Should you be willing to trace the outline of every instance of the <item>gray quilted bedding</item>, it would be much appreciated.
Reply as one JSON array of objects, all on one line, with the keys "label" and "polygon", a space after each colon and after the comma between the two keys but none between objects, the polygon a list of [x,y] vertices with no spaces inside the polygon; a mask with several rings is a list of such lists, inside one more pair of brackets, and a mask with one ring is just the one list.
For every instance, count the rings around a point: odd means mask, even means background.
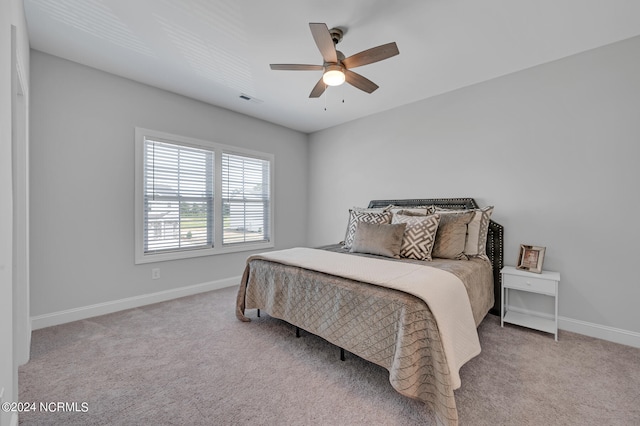
[{"label": "gray quilted bedding", "polygon": [[[391,385],[401,394],[424,401],[435,413],[441,424],[456,425],[458,420],[454,391],[436,322],[425,302],[414,296],[395,290],[291,266],[255,259],[248,264],[238,295],[238,310],[259,309],[319,336],[340,347],[388,370]],[[478,259],[467,261],[437,259],[426,264],[452,272],[462,280],[468,292],[476,325],[480,323],[493,304],[493,279],[489,262]],[[333,251],[346,251],[335,245],[322,248]],[[398,261],[421,262],[404,259]]]}]

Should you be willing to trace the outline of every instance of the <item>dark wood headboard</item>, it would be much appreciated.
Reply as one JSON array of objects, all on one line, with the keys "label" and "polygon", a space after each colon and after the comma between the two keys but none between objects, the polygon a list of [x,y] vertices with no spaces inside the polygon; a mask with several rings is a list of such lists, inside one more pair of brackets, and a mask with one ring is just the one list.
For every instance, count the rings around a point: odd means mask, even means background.
[{"label": "dark wood headboard", "polygon": [[[486,253],[491,262],[493,267],[494,287],[494,306],[490,312],[495,315],[500,315],[501,305],[501,276],[500,272],[504,265],[503,261],[504,253],[504,227],[491,219],[489,226],[486,247]],[[480,208],[473,198],[442,198],[440,199],[412,199],[390,200],[372,200],[369,204],[368,208],[376,208],[385,207],[391,204],[403,207],[411,207],[433,205],[443,208],[454,209],[473,209]]]}]

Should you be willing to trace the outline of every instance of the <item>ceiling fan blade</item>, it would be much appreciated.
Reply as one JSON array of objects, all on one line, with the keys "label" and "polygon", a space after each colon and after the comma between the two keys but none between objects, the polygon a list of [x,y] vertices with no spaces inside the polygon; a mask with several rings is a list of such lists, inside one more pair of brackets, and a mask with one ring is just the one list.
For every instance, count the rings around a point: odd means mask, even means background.
[{"label": "ceiling fan blade", "polygon": [[347,69],[343,72],[345,72],[345,78],[346,82],[357,88],[366,92],[371,93],[376,90],[379,86],[374,83],[361,75]]},{"label": "ceiling fan blade", "polygon": [[319,50],[325,62],[330,63],[338,63],[337,55],[335,47],[327,25],[324,23],[309,23],[312,35]]},{"label": "ceiling fan blade", "polygon": [[345,67],[349,69],[377,62],[399,54],[399,51],[395,42],[381,45],[355,54],[343,60],[342,62]]},{"label": "ceiling fan blade", "polygon": [[323,70],[323,66],[319,65],[294,64],[270,64],[270,68],[273,70],[303,70],[301,71],[310,70]]},{"label": "ceiling fan blade", "polygon": [[323,94],[326,89],[326,85],[324,82],[322,78],[320,78],[320,79],[316,84],[312,90],[309,96],[309,98],[317,98],[321,96]]}]

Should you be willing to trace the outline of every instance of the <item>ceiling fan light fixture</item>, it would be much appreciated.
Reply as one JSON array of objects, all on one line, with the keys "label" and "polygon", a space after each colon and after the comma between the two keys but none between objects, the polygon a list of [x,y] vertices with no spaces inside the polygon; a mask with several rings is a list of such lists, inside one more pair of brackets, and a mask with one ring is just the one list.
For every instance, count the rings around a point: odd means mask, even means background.
[{"label": "ceiling fan light fixture", "polygon": [[345,75],[341,66],[339,65],[328,65],[325,69],[323,76],[323,81],[326,85],[331,86],[339,86],[345,82]]}]

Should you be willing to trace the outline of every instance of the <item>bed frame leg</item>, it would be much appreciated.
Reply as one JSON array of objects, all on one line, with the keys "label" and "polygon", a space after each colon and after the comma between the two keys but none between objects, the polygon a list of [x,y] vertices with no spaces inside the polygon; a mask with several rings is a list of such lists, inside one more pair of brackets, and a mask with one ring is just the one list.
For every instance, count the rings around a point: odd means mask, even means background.
[{"label": "bed frame leg", "polygon": [[345,352],[343,348],[340,348],[340,359],[341,361],[345,361]]},{"label": "bed frame leg", "polygon": [[260,317],[260,309],[257,309],[257,317]]},{"label": "bed frame leg", "polygon": [[300,328],[296,326],[296,338],[299,338],[300,336]]}]

